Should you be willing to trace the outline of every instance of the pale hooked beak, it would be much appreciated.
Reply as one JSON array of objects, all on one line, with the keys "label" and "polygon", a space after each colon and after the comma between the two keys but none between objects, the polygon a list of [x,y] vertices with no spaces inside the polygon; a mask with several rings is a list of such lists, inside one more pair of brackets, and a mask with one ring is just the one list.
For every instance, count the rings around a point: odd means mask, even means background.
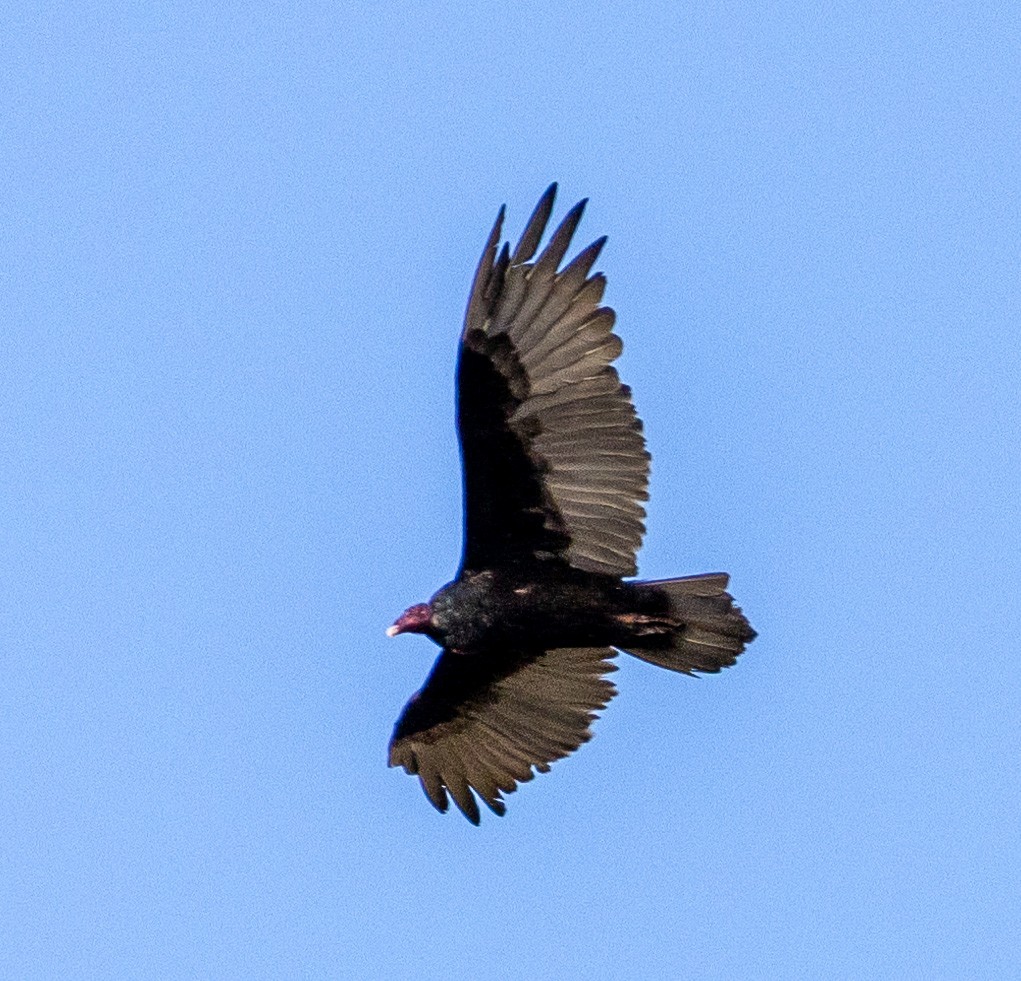
[{"label": "pale hooked beak", "polygon": [[408,608],[386,631],[387,637],[393,637],[402,633],[428,633],[432,614],[429,605],[422,603]]}]

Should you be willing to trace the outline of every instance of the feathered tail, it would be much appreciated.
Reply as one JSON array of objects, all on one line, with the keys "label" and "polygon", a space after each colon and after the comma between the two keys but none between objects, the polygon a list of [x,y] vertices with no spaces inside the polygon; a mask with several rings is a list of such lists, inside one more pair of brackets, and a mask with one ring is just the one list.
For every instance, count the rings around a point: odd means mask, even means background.
[{"label": "feathered tail", "polygon": [[666,602],[668,619],[676,624],[672,629],[632,641],[624,649],[637,658],[671,670],[691,674],[695,672],[714,673],[733,664],[756,633],[726,590],[730,578],[725,572],[666,580],[638,582],[635,586],[653,591],[653,595]]}]

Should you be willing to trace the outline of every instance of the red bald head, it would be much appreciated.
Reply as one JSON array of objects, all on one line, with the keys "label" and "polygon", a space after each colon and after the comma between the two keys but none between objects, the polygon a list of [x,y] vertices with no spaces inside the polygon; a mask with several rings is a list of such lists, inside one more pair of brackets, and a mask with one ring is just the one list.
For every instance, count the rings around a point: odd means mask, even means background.
[{"label": "red bald head", "polygon": [[424,603],[419,603],[407,609],[386,632],[388,636],[392,637],[405,632],[424,633],[430,629],[432,613],[430,606]]}]

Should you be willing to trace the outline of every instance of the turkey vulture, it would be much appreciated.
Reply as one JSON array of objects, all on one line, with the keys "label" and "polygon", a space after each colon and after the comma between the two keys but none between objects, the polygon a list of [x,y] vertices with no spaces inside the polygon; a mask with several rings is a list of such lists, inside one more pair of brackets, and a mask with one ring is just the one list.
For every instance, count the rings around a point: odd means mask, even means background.
[{"label": "turkey vulture", "polygon": [[714,672],[733,664],[755,633],[727,592],[728,574],[719,573],[656,581],[624,581],[636,574],[636,553],[643,537],[649,458],[630,393],[612,366],[623,345],[613,331],[615,311],[600,305],[606,278],[590,272],[605,242],[602,237],[560,268],[587,201],[570,210],[539,257],[534,257],[553,210],[556,183],[543,194],[514,250],[499,245],[505,208],[500,210],[474,277],[460,343],[457,376],[457,424],[463,464],[464,545],[460,573],[429,600],[406,609],[386,633],[424,633],[443,648],[422,689],[412,697],[395,725],[388,762],[418,776],[427,797],[441,813],[449,808],[448,793],[471,823],[479,823],[478,797],[497,815],[505,814],[504,795],[591,739],[590,725],[617,691],[606,677],[618,650],[679,673]]}]

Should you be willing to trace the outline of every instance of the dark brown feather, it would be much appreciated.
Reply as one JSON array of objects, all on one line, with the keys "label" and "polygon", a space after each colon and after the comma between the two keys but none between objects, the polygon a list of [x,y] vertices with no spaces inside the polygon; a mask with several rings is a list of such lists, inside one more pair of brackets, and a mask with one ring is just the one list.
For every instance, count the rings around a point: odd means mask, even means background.
[{"label": "dark brown feather", "polygon": [[[595,241],[558,273],[584,209],[584,200],[571,209],[536,262],[530,264],[549,220],[555,188],[553,184],[540,201],[510,259],[496,258],[502,214],[488,240],[474,280],[462,337],[458,376],[458,421],[464,476],[465,541],[462,570],[557,558],[581,570],[620,576],[636,573],[635,556],[644,532],[642,501],[647,498],[648,456],[629,392],[611,366],[623,346],[613,330],[614,311],[599,305],[605,281],[601,275],[588,275],[606,239]],[[591,506],[583,517],[569,505],[580,494]]]},{"label": "dark brown feather", "polygon": [[426,794],[437,809],[444,812],[449,805],[447,793],[472,823],[480,822],[473,791],[498,815],[505,809],[501,796],[568,754],[591,738],[590,724],[616,693],[614,685],[603,676],[615,670],[611,648],[568,648],[522,654],[511,651],[464,655],[443,651],[422,689],[410,700],[397,723],[390,746],[389,763],[419,777]]}]

